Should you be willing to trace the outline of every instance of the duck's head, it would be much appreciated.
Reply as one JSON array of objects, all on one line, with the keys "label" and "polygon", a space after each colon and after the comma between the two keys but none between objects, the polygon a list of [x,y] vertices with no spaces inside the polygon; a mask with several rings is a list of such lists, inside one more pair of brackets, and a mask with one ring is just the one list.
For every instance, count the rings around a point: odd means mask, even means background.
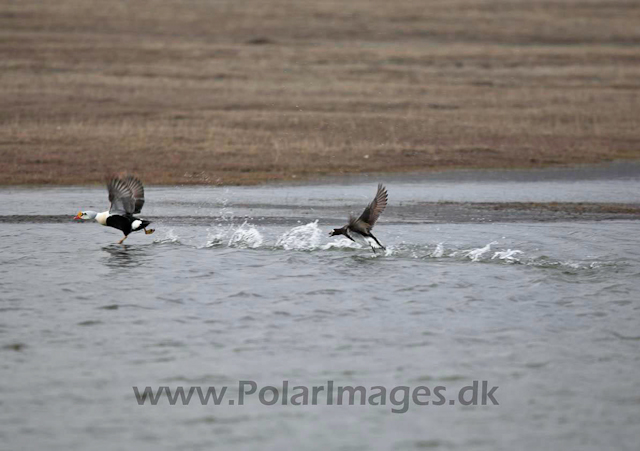
[{"label": "duck's head", "polygon": [[333,229],[329,234],[329,236],[344,235],[346,235],[346,227],[342,227],[342,228]]},{"label": "duck's head", "polygon": [[96,215],[97,217],[97,212],[91,211],[81,211],[77,213],[77,215],[73,218],[76,220],[80,219],[85,220],[95,219]]}]

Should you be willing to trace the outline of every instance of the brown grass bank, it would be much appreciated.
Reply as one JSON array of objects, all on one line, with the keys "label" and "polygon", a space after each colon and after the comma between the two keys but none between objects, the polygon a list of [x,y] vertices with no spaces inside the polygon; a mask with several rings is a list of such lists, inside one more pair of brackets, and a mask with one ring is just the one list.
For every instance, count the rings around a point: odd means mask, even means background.
[{"label": "brown grass bank", "polygon": [[635,0],[607,1],[579,0],[551,1],[521,0],[245,0],[193,1],[59,0],[54,2],[0,0],[0,184],[77,184],[102,182],[107,173],[127,170],[139,174],[147,184],[198,183],[250,183],[334,173],[443,169],[453,167],[525,167],[599,162],[619,158],[640,158],[640,4]]}]

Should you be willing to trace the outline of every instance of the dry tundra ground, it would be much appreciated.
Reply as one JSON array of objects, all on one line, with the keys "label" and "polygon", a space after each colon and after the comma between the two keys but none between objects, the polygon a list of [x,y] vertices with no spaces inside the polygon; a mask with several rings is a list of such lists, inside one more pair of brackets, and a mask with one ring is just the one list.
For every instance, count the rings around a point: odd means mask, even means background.
[{"label": "dry tundra ground", "polygon": [[201,183],[244,184],[345,172],[428,170],[461,167],[528,167],[598,162],[621,158],[640,158],[640,3],[636,0],[346,0],[55,0],[0,0],[0,184],[70,184],[101,183],[110,172],[135,171],[148,184]]}]

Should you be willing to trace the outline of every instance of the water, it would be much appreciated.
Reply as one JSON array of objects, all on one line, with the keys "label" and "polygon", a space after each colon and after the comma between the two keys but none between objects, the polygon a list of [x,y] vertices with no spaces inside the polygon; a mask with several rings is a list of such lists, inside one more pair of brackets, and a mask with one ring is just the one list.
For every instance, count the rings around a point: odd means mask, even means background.
[{"label": "water", "polygon": [[[637,201],[638,177],[604,179],[516,181],[493,180],[393,179],[388,180],[390,207],[374,230],[387,251],[327,236],[332,227],[342,226],[348,211],[361,209],[374,194],[376,181],[362,179],[343,184],[228,188],[148,188],[144,216],[154,217],[155,235],[134,234],[120,247],[118,232],[93,223],[75,224],[68,220],[80,209],[104,209],[107,196],[102,188],[0,189],[0,271],[0,441],[5,449],[155,449],[414,449],[638,449],[640,416],[640,238],[638,221],[454,223],[429,223],[429,212],[415,207],[425,200],[598,200]],[[132,386],[229,386],[229,397],[237,399],[239,380],[254,380],[259,387],[322,384],[376,386],[445,386],[448,395],[478,379],[497,386],[498,406],[409,406],[407,413],[391,413],[392,406],[290,406],[264,406],[253,397],[244,405],[170,405],[165,398],[155,406],[137,404]]]}]

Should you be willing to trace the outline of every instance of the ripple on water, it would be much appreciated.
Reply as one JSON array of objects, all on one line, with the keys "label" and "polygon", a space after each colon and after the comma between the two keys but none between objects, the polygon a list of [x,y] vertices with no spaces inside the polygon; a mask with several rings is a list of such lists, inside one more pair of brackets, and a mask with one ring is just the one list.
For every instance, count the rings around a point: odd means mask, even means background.
[{"label": "ripple on water", "polygon": [[309,291],[304,294],[309,295],[335,295],[340,293],[344,293],[346,291],[339,289],[332,289],[326,288],[328,289],[321,289]]},{"label": "ripple on water", "polygon": [[258,293],[243,290],[229,295],[228,294],[227,298],[263,298],[264,296]]},{"label": "ripple on water", "polygon": [[175,229],[170,228],[164,232],[164,234],[162,238],[158,237],[152,242],[155,244],[171,244],[175,243],[178,244],[180,243],[179,238],[177,234],[174,230]]}]

